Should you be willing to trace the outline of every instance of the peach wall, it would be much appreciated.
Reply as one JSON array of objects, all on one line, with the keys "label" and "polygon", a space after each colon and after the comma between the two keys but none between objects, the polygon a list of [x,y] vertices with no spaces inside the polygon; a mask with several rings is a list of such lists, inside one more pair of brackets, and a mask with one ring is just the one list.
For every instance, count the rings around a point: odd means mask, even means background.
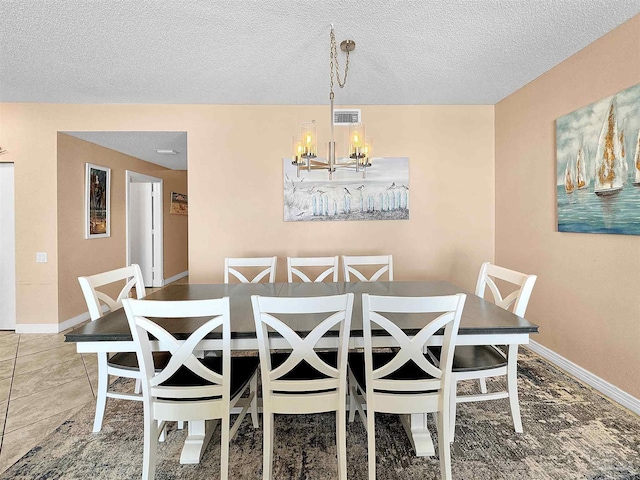
[{"label": "peach wall", "polygon": [[568,113],[640,82],[640,16],[636,16],[496,105],[496,261],[506,266],[539,275],[527,314],[528,319],[540,325],[540,334],[534,339],[557,353],[634,396],[640,399],[640,295],[640,236],[557,233],[556,209],[555,119]]},{"label": "peach wall", "polygon": [[[282,156],[288,154],[291,132],[295,132],[300,120],[307,118],[318,119],[320,139],[328,139],[327,107],[264,107],[256,108],[222,107],[218,118],[228,117],[231,121],[211,130],[213,149],[208,145],[189,145],[190,185],[190,281],[195,282],[221,282],[224,256],[279,256],[277,280],[286,281],[285,256],[393,253],[397,279],[446,278],[471,288],[482,259],[493,257],[493,176],[491,126],[493,116],[492,107],[462,107],[372,106],[362,107],[363,120],[367,123],[367,132],[375,137],[376,156],[409,156],[411,204],[409,221],[293,223],[283,222],[283,201]],[[211,148],[210,152],[200,151],[201,147]],[[202,218],[205,222],[194,222],[193,218]]]},{"label": "peach wall", "polygon": [[[191,282],[221,282],[224,256],[273,255],[277,256],[391,252],[395,257],[397,279],[435,278],[448,279],[472,290],[480,263],[494,258],[494,106],[362,106],[368,133],[375,137],[376,156],[405,156],[410,158],[411,219],[407,221],[300,223],[283,222],[282,157],[289,155],[291,139],[302,120],[316,118],[322,143],[328,139],[329,106],[104,105],[19,104],[8,103],[2,105],[2,145],[10,151],[6,160],[16,162],[18,324],[58,323],[58,264],[57,225],[56,144],[58,131],[184,131],[188,132],[189,172],[189,268]],[[48,264],[35,264],[35,251],[49,251]],[[284,260],[280,260],[278,280],[285,279]]]},{"label": "peach wall", "polygon": [[188,194],[187,171],[178,171],[168,170],[162,173],[163,183],[163,236],[164,250],[163,254],[164,266],[164,280],[188,270],[188,226],[189,216],[172,214],[169,213],[171,196],[171,192]]},{"label": "peach wall", "polygon": [[[169,201],[171,189],[186,193],[187,176],[185,171],[174,171],[59,132],[57,139],[58,160],[57,165],[58,187],[57,197],[58,211],[58,317],[60,322],[87,311],[77,280],[78,276],[89,275],[126,266],[126,169],[163,179],[164,278],[168,278],[187,270],[187,217],[169,214]],[[87,162],[111,168],[111,215],[110,237],[86,240],[84,236],[84,206],[85,166]]]}]

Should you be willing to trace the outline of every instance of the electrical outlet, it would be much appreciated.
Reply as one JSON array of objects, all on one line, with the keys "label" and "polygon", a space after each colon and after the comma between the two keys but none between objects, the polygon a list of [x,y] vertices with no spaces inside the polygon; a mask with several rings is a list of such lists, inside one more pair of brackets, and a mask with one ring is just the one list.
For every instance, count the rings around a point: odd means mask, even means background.
[{"label": "electrical outlet", "polygon": [[47,258],[47,253],[45,252],[37,252],[36,255],[36,262],[39,263],[47,263],[48,259]]}]

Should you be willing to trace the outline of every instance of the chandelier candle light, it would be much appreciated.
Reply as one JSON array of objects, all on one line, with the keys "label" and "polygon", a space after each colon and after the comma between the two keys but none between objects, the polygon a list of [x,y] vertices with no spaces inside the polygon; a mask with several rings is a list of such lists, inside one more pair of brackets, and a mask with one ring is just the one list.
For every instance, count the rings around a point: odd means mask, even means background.
[{"label": "chandelier candle light", "polygon": [[333,25],[331,25],[330,36],[330,92],[329,96],[331,111],[331,139],[328,143],[326,160],[317,158],[317,130],[315,120],[301,123],[300,134],[293,137],[293,163],[297,168],[297,174],[299,178],[301,169],[311,170],[322,169],[328,170],[330,181],[334,172],[339,168],[349,168],[362,173],[363,178],[366,178],[366,169],[371,166],[372,142],[371,137],[365,136],[365,127],[363,123],[353,123],[349,125],[349,143],[348,158],[343,158],[338,162],[336,158],[336,152],[334,136],[334,120],[335,116],[334,103],[334,70],[339,87],[344,88],[347,79],[349,64],[349,55],[355,48],[355,42],[351,40],[342,41],[339,48],[346,53],[346,61],[343,81],[340,77],[337,48]]}]

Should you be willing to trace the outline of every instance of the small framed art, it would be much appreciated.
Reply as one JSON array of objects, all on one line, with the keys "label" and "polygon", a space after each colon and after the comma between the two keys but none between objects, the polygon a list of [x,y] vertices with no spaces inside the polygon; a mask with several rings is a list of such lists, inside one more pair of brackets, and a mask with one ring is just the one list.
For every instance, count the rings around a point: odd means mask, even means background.
[{"label": "small framed art", "polygon": [[171,199],[170,214],[188,215],[188,195],[175,192],[171,192]]},{"label": "small framed art", "polygon": [[90,239],[110,236],[110,168],[94,165],[87,162],[85,176],[85,238]]}]

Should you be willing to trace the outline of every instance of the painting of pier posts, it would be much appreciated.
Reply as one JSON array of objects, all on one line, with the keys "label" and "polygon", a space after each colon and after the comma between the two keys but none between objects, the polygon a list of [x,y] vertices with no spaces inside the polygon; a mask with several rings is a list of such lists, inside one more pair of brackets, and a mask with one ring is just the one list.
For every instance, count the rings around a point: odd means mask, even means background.
[{"label": "painting of pier posts", "polygon": [[371,166],[367,168],[365,179],[362,173],[349,168],[338,168],[330,181],[327,170],[301,170],[298,176],[298,168],[291,164],[291,159],[284,159],[284,220],[288,222],[295,221],[337,221],[360,220],[409,220],[410,193],[409,188],[409,158],[374,158]]}]

